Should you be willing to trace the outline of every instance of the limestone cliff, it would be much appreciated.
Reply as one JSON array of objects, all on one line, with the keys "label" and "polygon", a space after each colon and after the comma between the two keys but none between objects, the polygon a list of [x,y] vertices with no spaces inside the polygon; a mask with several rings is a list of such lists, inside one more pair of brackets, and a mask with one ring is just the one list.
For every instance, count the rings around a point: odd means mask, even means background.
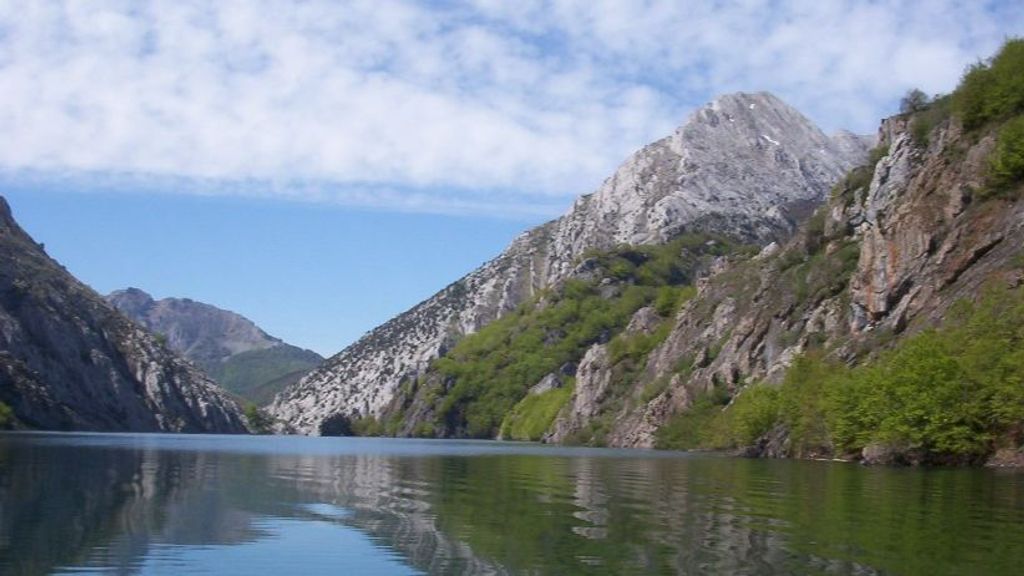
[{"label": "limestone cliff", "polygon": [[12,408],[16,419],[24,426],[42,429],[111,431],[246,432],[246,424],[238,409],[204,374],[157,342],[154,337],[129,321],[52,259],[15,222],[6,201],[0,198],[0,400]]},{"label": "limestone cliff", "polygon": [[675,133],[636,152],[593,194],[579,198],[565,216],[522,234],[498,257],[421,304],[378,327],[277,397],[270,410],[301,433],[318,434],[323,421],[338,414],[348,417],[379,415],[394,397],[399,385],[420,375],[459,338],[481,328],[543,290],[570,276],[584,253],[625,244],[659,244],[684,231],[707,231],[761,244],[784,238],[822,201],[832,184],[864,157],[867,146],[863,139],[844,133],[830,139],[804,117],[771,94],[740,94],[724,96],[694,112]]}]

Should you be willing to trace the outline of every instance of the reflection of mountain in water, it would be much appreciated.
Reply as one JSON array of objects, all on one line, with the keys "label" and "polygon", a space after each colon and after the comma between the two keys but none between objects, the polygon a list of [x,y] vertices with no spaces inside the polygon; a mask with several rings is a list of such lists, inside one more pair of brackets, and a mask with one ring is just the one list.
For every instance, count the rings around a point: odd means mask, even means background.
[{"label": "reflection of mountain in water", "polygon": [[[98,568],[120,573],[212,567],[214,573],[226,555],[240,562],[231,570],[312,574],[318,571],[375,572],[352,566],[369,561],[389,571],[413,569],[434,574],[827,573],[831,574],[926,573],[983,567],[1014,574],[1024,560],[1024,498],[1019,479],[978,471],[914,472],[797,462],[787,462],[506,446],[483,443],[450,444],[409,441],[121,435],[14,435],[0,435],[0,574],[44,574],[66,567]],[[286,542],[299,543],[298,548],[280,553]]]},{"label": "reflection of mountain in water", "polygon": [[[370,456],[337,457],[206,452],[89,446],[61,443],[58,436],[0,438],[0,574],[43,574],[68,565],[111,568],[118,573],[136,573],[156,545],[195,546],[244,544],[268,538],[259,521],[270,517],[320,521],[356,528],[369,534],[375,545],[389,547],[426,572],[502,573],[498,566],[476,559],[468,546],[448,537],[435,527],[427,505],[392,473],[396,461]],[[308,503],[330,502],[352,513],[336,515]],[[426,461],[414,459],[402,464],[420,465]]]},{"label": "reflection of mountain in water", "polygon": [[349,514],[332,518],[370,534],[374,541],[404,556],[409,564],[428,573],[461,574],[504,574],[509,572],[498,564],[479,557],[466,542],[446,532],[439,526],[433,502],[439,479],[438,468],[444,464],[444,459],[353,455],[336,457],[306,456],[275,458],[270,463],[269,475],[287,485],[291,485],[302,498],[311,499],[347,510]]},{"label": "reflection of mountain in water", "polygon": [[790,564],[843,573],[872,574],[872,570],[853,562],[829,560],[788,550],[783,532],[753,520],[754,509],[716,490],[736,480],[727,467],[716,477],[698,461],[628,458],[568,458],[489,456],[469,458],[410,458],[361,456],[326,458],[309,456],[272,460],[272,476],[294,485],[300,494],[350,511],[343,522],[371,534],[380,543],[404,555],[412,566],[430,573],[498,574],[513,573],[569,574],[581,572],[604,574],[643,573],[737,573],[758,566],[757,573],[771,574]]},{"label": "reflection of mountain in water", "polygon": [[[778,530],[758,530],[751,523],[748,507],[715,491],[734,479],[700,468],[701,463],[665,459],[555,458],[533,456],[421,457],[363,454],[288,454],[209,452],[63,444],[52,436],[0,444],[0,501],[4,502],[0,523],[0,567],[16,574],[39,574],[70,565],[109,567],[124,573],[135,573],[157,545],[167,544],[193,546],[243,544],[269,539],[260,521],[267,518],[290,518],[348,526],[369,535],[375,545],[404,557],[410,566],[428,573],[497,574],[525,572],[559,574],[586,570],[592,573],[733,571],[754,566],[784,566],[789,554]],[[845,573],[853,566],[831,567]]]},{"label": "reflection of mountain in water", "polygon": [[42,440],[38,442],[0,442],[0,572],[18,574],[42,574],[69,563],[113,567],[119,572],[133,572],[154,542],[231,544],[253,540],[260,535],[252,529],[252,514],[224,504],[225,495],[219,490],[202,490],[217,476],[221,455],[194,452],[178,453],[134,449],[92,449]]}]

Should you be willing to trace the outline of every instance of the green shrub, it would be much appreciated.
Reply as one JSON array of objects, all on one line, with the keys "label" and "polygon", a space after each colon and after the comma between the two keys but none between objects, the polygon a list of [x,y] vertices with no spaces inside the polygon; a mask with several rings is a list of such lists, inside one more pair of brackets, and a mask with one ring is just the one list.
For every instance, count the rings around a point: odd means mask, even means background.
[{"label": "green shrub", "polygon": [[1024,114],[1011,120],[1001,127],[998,134],[996,145],[989,162],[989,186],[994,193],[1006,192],[1024,179]]},{"label": "green shrub", "polygon": [[928,96],[919,89],[915,88],[908,91],[905,96],[901,99],[900,106],[900,114],[906,114],[914,113],[926,108],[930,103]]},{"label": "green shrub", "polygon": [[948,95],[938,98],[914,114],[910,122],[910,131],[912,139],[918,146],[923,148],[928,146],[930,142],[930,136],[933,130],[944,123],[951,115],[951,99]]},{"label": "green shrub", "polygon": [[827,381],[835,369],[823,360],[818,353],[814,352],[797,358],[787,371],[779,395],[779,414],[781,421],[788,429],[792,448],[798,456],[807,453],[818,451],[830,444],[827,427],[825,425],[825,404],[823,392]]},{"label": "green shrub", "polygon": [[752,445],[780,422],[780,393],[778,388],[765,385],[755,385],[747,388],[733,402],[728,410],[729,426],[731,430],[730,438],[732,445],[745,446]]},{"label": "green shrub", "polygon": [[640,401],[645,404],[648,403],[663,393],[667,389],[672,377],[667,375],[663,375],[646,384],[641,392]]},{"label": "green shrub", "polygon": [[386,435],[385,430],[386,426],[372,415],[368,415],[353,421],[351,425],[353,435],[370,437]]},{"label": "green shrub", "polygon": [[433,424],[428,422],[419,422],[413,430],[411,436],[418,438],[430,438],[435,436],[436,434],[435,428]]},{"label": "green shrub", "polygon": [[668,318],[672,317],[682,304],[691,299],[696,295],[696,288],[692,286],[675,286],[667,285],[659,288],[653,305],[658,314],[663,317]]},{"label": "green shrub", "polygon": [[953,95],[953,110],[960,118],[966,130],[974,130],[993,120],[1004,118],[1024,111],[1024,40],[1013,39],[1006,42],[997,54],[989,62],[980,62],[970,67],[965,73]]},{"label": "green shrub", "polygon": [[881,159],[888,155],[889,151],[889,146],[879,145],[869,150],[869,156],[868,165],[873,169]]},{"label": "green shrub", "polygon": [[610,360],[613,365],[622,363],[627,361],[631,363],[638,364],[647,357],[649,353],[666,339],[671,330],[672,322],[664,322],[649,334],[642,333],[632,334],[620,334],[611,341],[608,346]]},{"label": "green shrub", "polygon": [[254,404],[248,403],[244,408],[243,412],[252,432],[256,434],[272,434],[273,418]]}]

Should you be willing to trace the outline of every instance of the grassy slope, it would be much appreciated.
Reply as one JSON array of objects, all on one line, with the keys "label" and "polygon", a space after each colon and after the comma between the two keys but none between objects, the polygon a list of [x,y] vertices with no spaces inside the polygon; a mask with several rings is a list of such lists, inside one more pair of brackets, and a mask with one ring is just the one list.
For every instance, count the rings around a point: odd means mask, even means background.
[{"label": "grassy slope", "polygon": [[231,357],[221,364],[210,369],[210,376],[227,390],[247,400],[260,405],[268,404],[275,394],[299,378],[321,362],[323,358],[314,352],[287,345],[281,345],[270,348],[245,352]]}]

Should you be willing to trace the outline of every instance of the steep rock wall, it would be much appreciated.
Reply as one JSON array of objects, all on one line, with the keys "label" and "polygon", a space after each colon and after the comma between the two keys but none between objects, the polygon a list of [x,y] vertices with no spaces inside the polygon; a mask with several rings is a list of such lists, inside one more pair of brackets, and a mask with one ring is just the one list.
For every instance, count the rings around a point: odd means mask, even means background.
[{"label": "steep rock wall", "polygon": [[202,372],[155,341],[153,337],[129,321],[52,259],[15,222],[6,201],[0,198],[0,400],[10,406],[20,423],[32,428],[66,430],[208,432],[239,433],[247,431],[245,421],[235,403],[222,394]]}]

